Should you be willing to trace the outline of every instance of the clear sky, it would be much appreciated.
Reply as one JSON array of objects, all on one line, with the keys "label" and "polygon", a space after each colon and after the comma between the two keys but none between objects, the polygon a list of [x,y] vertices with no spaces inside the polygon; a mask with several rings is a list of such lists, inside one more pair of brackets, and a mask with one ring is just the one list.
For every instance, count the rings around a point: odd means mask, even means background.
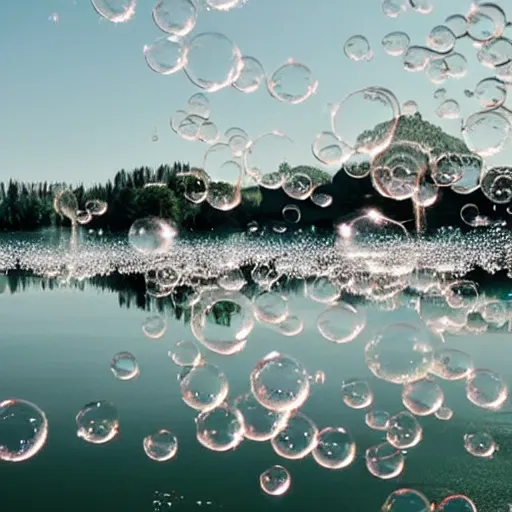
[{"label": "clear sky", "polygon": [[[190,95],[202,91],[192,84],[183,72],[169,76],[158,75],[148,68],[143,57],[143,47],[163,34],[153,23],[151,12],[154,1],[139,0],[135,17],[127,24],[113,24],[105,20],[100,21],[89,0],[43,0],[26,2],[3,0],[0,4],[0,62],[3,73],[0,83],[0,179],[42,180],[92,183],[112,177],[117,170],[180,160],[200,165],[207,146],[200,142],[185,142],[170,130],[169,119],[175,111],[184,107]],[[265,88],[253,94],[242,94],[231,87],[209,95],[212,119],[222,132],[233,126],[241,127],[254,137],[276,129],[283,131],[295,141],[297,160],[312,163],[311,143],[318,132],[329,129],[328,103],[338,102],[351,92],[367,86],[383,86],[393,90],[400,102],[415,100],[424,116],[453,134],[460,133],[460,120],[441,121],[434,112],[439,102],[432,97],[436,87],[423,74],[405,72],[400,58],[388,56],[381,47],[382,37],[395,29],[408,32],[413,44],[424,45],[428,30],[444,21],[449,14],[467,13],[470,0],[434,0],[434,11],[426,16],[410,10],[394,20],[383,15],[380,0],[248,0],[244,6],[228,12],[200,12],[194,33],[220,31],[237,43],[243,53],[258,58],[269,74],[290,57],[309,66],[319,82],[318,93],[301,105],[288,105],[271,98]],[[469,71],[467,79],[444,83],[450,98],[460,100],[463,114],[477,110],[477,100],[464,98],[463,89],[472,89],[480,79],[491,74],[474,60],[474,49],[468,41],[461,41],[456,50],[468,55]],[[344,42],[355,33],[365,35],[373,47],[375,58],[369,63],[351,62],[343,53]],[[159,137],[158,143],[151,140],[156,127]],[[59,16],[58,24],[49,19],[54,12]]]}]

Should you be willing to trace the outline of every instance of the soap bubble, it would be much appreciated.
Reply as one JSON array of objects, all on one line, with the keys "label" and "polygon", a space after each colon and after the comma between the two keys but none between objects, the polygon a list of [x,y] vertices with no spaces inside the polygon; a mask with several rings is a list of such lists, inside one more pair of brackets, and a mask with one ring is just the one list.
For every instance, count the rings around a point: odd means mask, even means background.
[{"label": "soap bubble", "polygon": [[340,301],[338,304],[331,306],[323,311],[318,317],[317,322],[317,328],[321,335],[329,341],[336,343],[347,343],[355,340],[363,330],[366,323],[366,319],[362,310],[358,310],[354,306]]},{"label": "soap bubble", "polygon": [[380,410],[370,410],[365,416],[365,422],[367,426],[374,430],[384,431],[388,430],[390,415],[388,412]]},{"label": "soap bubble", "polygon": [[494,203],[499,204],[508,204],[512,199],[512,168],[508,167],[495,167],[487,170],[481,177],[480,188],[485,196]]},{"label": "soap bubble", "polygon": [[388,34],[383,38],[381,43],[387,53],[392,56],[399,56],[404,55],[410,44],[410,40],[409,35],[403,32],[396,31]]},{"label": "soap bubble", "polygon": [[496,5],[491,3],[479,3],[473,2],[466,17],[467,23],[467,30],[469,35],[474,41],[481,42],[488,42],[500,37],[504,32],[506,24],[506,16],[502,9]]},{"label": "soap bubble", "polygon": [[487,109],[492,109],[497,108],[503,105],[507,96],[507,89],[504,83],[494,78],[487,78],[478,83],[475,89],[474,94],[479,101],[482,108]]},{"label": "soap bubble", "polygon": [[419,444],[422,439],[423,433],[423,429],[414,415],[407,411],[403,411],[391,417],[389,421],[389,425],[386,434],[386,438],[387,442],[396,448],[402,450],[414,447]]},{"label": "soap bubble", "polygon": [[445,348],[435,352],[433,364],[430,371],[436,376],[446,380],[459,380],[467,378],[470,374],[474,367],[472,358],[467,353],[454,349]]},{"label": "soap bubble", "polygon": [[317,433],[316,445],[312,453],[314,459],[319,465],[328,469],[341,469],[349,466],[355,460],[356,452],[356,445],[350,434],[343,427],[327,427]]},{"label": "soap bubble", "polygon": [[130,244],[134,249],[143,254],[154,254],[165,253],[169,251],[178,232],[176,227],[168,221],[154,217],[147,217],[135,221],[130,228],[128,235],[128,240]]},{"label": "soap bubble", "polygon": [[300,104],[316,93],[318,86],[318,81],[313,78],[311,70],[303,64],[292,59],[290,59],[276,70],[268,80],[267,84],[269,92],[273,97],[285,103],[294,104]]},{"label": "soap bubble", "polygon": [[482,369],[478,369],[472,371],[467,378],[466,383],[466,396],[470,402],[479,407],[492,410],[499,410],[507,400],[508,396],[508,388],[499,375],[489,370]]},{"label": "soap bubble", "polygon": [[358,379],[350,379],[342,382],[341,389],[344,403],[349,407],[355,409],[362,409],[370,406],[373,401],[373,393],[366,381]]},{"label": "soap bubble", "polygon": [[76,216],[78,209],[78,202],[72,190],[66,189],[62,189],[57,192],[54,198],[53,205],[54,209],[56,213],[63,216],[67,218],[72,222],[76,221]]},{"label": "soap bubble", "polygon": [[145,336],[150,339],[155,340],[159,339],[163,337],[167,329],[167,322],[166,318],[160,315],[151,315],[146,318],[143,323],[142,330]]},{"label": "soap bubble", "polygon": [[300,362],[291,357],[274,351],[268,354],[257,363],[250,375],[251,391],[258,402],[268,409],[280,412],[298,409],[308,398],[310,389],[307,371]]},{"label": "soap bubble", "polygon": [[392,512],[398,512],[405,510],[408,512],[431,512],[431,503],[424,494],[416,490],[403,488],[392,492],[387,498],[384,504],[382,506],[380,510]]},{"label": "soap bubble", "polygon": [[452,495],[445,498],[436,506],[435,512],[477,512],[476,506],[471,499],[466,496],[459,494],[455,495]]},{"label": "soap bubble", "polygon": [[420,416],[426,416],[434,413],[442,406],[444,399],[444,394],[442,389],[435,381],[427,379],[422,379],[415,382],[409,383],[405,385],[402,391],[402,402],[407,409],[414,414]]},{"label": "soap bubble", "polygon": [[470,116],[465,122],[462,129],[462,134],[464,141],[469,149],[482,157],[489,157],[501,152],[509,138],[512,127],[509,120],[497,110],[478,112]]},{"label": "soap bubble", "polygon": [[304,458],[316,448],[318,440],[318,429],[311,419],[300,412],[294,412],[289,419],[286,427],[282,430],[271,440],[271,444],[277,454],[284,458],[294,460]]},{"label": "soap bubble", "polygon": [[199,349],[195,343],[191,341],[179,340],[169,352],[169,356],[176,365],[181,366],[191,366],[193,367],[199,365],[201,361],[201,355]]},{"label": "soap bubble", "polygon": [[266,79],[265,72],[261,63],[256,58],[249,56],[242,56],[241,61],[241,66],[242,68],[239,75],[233,83],[232,86],[236,89],[247,94],[252,93],[259,89],[260,85],[265,82]]},{"label": "soap bubble", "polygon": [[395,478],[403,472],[405,465],[405,457],[401,450],[397,449],[388,443],[381,443],[381,444],[368,448],[365,453],[365,460],[368,471],[375,477],[386,480]]},{"label": "soap bubble", "polygon": [[119,431],[119,420],[117,408],[110,401],[99,401],[86,404],[77,415],[75,419],[77,426],[77,436],[92,444],[103,444],[108,442],[115,438]]},{"label": "soap bubble", "polygon": [[436,110],[436,114],[441,118],[446,119],[456,119],[460,117],[460,107],[457,101],[453,100],[445,100],[442,104],[438,106]]},{"label": "soap bubble", "polygon": [[104,18],[114,23],[122,23],[131,20],[135,14],[136,4],[136,0],[91,0],[92,5],[98,14]]},{"label": "soap bubble", "polygon": [[146,454],[151,459],[159,462],[163,462],[171,459],[176,455],[178,448],[178,441],[174,434],[167,430],[163,429],[147,436],[143,440],[143,447]]},{"label": "soap bubble", "polygon": [[450,420],[453,416],[453,412],[450,408],[444,407],[440,407],[435,413],[435,417],[440,420],[445,421],[446,421]]},{"label": "soap bubble", "polygon": [[439,25],[433,28],[430,32],[427,37],[427,44],[429,48],[438,53],[449,53],[454,47],[456,42],[456,38],[452,31],[446,26]]},{"label": "soap bubble", "polygon": [[498,448],[494,440],[491,435],[485,432],[480,432],[478,433],[464,434],[464,447],[468,453],[476,457],[485,458],[491,458]]},{"label": "soap bubble", "polygon": [[288,315],[288,304],[285,298],[277,293],[269,291],[264,291],[254,298],[254,314],[257,320],[270,324],[278,324],[284,321]]},{"label": "soap bubble", "polygon": [[264,471],[260,476],[260,488],[266,493],[273,496],[279,496],[285,494],[288,490],[291,484],[291,478],[289,473],[283,466],[275,465]]},{"label": "soap bubble", "polygon": [[36,405],[30,402],[19,399],[6,399],[0,402],[0,460],[10,462],[22,462],[29,459],[34,456],[42,449],[46,442],[48,434],[48,422],[45,413]]},{"label": "soap bubble", "polygon": [[163,31],[179,38],[183,37],[190,33],[194,28],[196,24],[197,14],[197,10],[192,0],[159,0],[152,11],[153,19],[156,25]]},{"label": "soap bubble", "polygon": [[287,205],[283,208],[282,213],[283,219],[287,222],[292,223],[296,223],[300,222],[301,216],[301,212],[300,208],[296,205],[290,204],[291,205]]},{"label": "soap bubble", "polygon": [[372,60],[373,56],[373,52],[370,45],[368,41],[364,36],[360,35],[355,35],[348,39],[345,44],[344,49],[345,55],[350,59],[356,61],[368,61]]},{"label": "soap bubble", "polygon": [[449,28],[455,36],[457,38],[461,38],[467,34],[468,24],[466,17],[462,15],[456,14],[448,17],[445,21],[445,26]]},{"label": "soap bubble", "polygon": [[113,358],[111,364],[111,369],[116,378],[120,380],[129,380],[133,379],[138,376],[140,372],[138,364],[134,355],[129,352],[118,352]]}]

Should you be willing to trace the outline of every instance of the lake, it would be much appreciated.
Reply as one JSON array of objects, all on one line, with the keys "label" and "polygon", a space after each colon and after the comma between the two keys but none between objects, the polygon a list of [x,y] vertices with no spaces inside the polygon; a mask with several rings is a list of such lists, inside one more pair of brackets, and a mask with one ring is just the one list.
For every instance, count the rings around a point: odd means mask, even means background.
[{"label": "lake", "polygon": [[[467,354],[476,369],[491,369],[506,387],[512,382],[511,308],[507,277],[508,235],[500,231],[473,234],[466,237],[451,231],[425,241],[392,239],[371,234],[347,247],[334,236],[304,234],[285,237],[236,235],[180,238],[169,255],[138,255],[121,236],[115,239],[82,233],[71,239],[67,231],[3,236],[0,249],[2,321],[0,384],[2,398],[20,398],[38,405],[46,414],[49,426],[47,443],[35,456],[21,463],[0,463],[3,486],[2,510],[132,510],[136,511],[183,510],[340,510],[347,512],[378,511],[393,490],[409,487],[421,491],[433,502],[461,492],[473,500],[479,511],[507,512],[510,495],[512,409],[505,398],[495,410],[477,406],[467,398],[467,379],[448,381],[432,365],[437,353],[452,348]],[[343,469],[327,470],[310,453],[296,460],[280,457],[269,443],[246,439],[224,452],[209,450],[197,440],[195,419],[198,413],[183,402],[183,384],[194,368],[183,369],[170,358],[179,340],[194,341],[205,363],[219,367],[229,381],[228,403],[250,390],[250,375],[256,364],[273,351],[293,357],[310,376],[300,382],[282,366],[271,368],[275,394],[266,396],[275,405],[297,397],[297,385],[310,388],[300,410],[319,428],[344,427],[356,445],[356,458]],[[397,453],[405,459],[405,469],[395,478],[384,480],[368,473],[365,450],[386,441],[386,431],[371,429],[364,418],[369,411],[383,411],[392,416],[405,410],[401,383],[415,383],[414,374],[424,382],[437,384],[444,394],[443,406],[454,413],[448,422],[431,415],[416,417],[423,430],[421,443]],[[77,436],[76,416],[87,403],[110,400],[119,412],[119,434],[105,444],[93,444]],[[164,463],[149,459],[143,448],[143,438],[161,429],[169,429],[178,439],[177,455]],[[260,489],[259,475],[274,464],[283,465],[291,474],[291,487],[283,496],[269,496]],[[465,448],[464,435],[470,433],[489,433],[499,448],[492,457],[473,456]],[[131,352],[135,357],[141,373],[131,380],[118,380],[111,369],[112,358],[120,352]],[[475,283],[465,281],[463,275],[475,267],[502,273]],[[481,404],[489,404],[496,389],[483,382],[477,394]],[[347,406],[341,387],[356,378],[359,386]],[[413,402],[420,408],[432,403],[431,395],[418,389]],[[291,450],[306,441],[299,436],[286,445]],[[210,400],[217,391],[213,387],[200,398]],[[407,329],[412,329],[417,344],[412,348]],[[364,401],[368,406],[354,409],[354,400]]]}]

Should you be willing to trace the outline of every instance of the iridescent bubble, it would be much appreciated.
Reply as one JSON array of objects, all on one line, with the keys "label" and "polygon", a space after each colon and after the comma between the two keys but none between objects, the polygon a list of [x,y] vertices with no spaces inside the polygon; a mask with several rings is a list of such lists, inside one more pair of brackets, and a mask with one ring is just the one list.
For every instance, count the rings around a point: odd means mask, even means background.
[{"label": "iridescent bubble", "polygon": [[[400,111],[400,107],[398,101],[392,92],[378,87],[370,87],[350,94],[338,105],[334,107],[331,115],[332,131],[344,142],[355,151],[373,156],[381,152],[388,147],[394,136],[397,127]],[[382,130],[376,131],[372,129],[376,125],[383,125]]]},{"label": "iridescent bubble", "polygon": [[131,226],[128,235],[128,240],[131,246],[137,251],[143,254],[159,254],[168,252],[171,248],[172,244],[178,233],[177,227],[169,221],[154,217],[146,217],[135,221]]},{"label": "iridescent bubble", "polygon": [[265,493],[274,496],[279,496],[285,494],[291,486],[291,478],[289,473],[283,466],[275,465],[264,471],[260,476],[260,487]]},{"label": "iridescent bubble", "polygon": [[402,391],[402,401],[404,405],[409,411],[418,416],[425,416],[433,414],[442,406],[444,399],[444,394],[442,389],[435,381],[427,379],[422,379],[415,382],[409,383],[405,385]]},{"label": "iridescent bubble", "polygon": [[179,340],[168,353],[169,356],[176,365],[180,366],[184,366],[193,367],[199,365],[202,359],[199,349],[195,343],[191,341]]},{"label": "iridescent bubble", "polygon": [[221,404],[216,409],[201,412],[196,419],[196,435],[199,442],[205,447],[213,451],[222,452],[234,449],[243,441],[245,432],[243,417],[239,411],[231,408],[225,404]]},{"label": "iridescent bubble", "polygon": [[258,402],[268,409],[280,412],[298,409],[308,399],[310,388],[308,374],[303,365],[298,361],[291,357],[274,351],[268,354],[257,363],[250,375],[251,391]]},{"label": "iridescent bubble", "polygon": [[452,495],[445,498],[436,506],[435,512],[477,512],[476,506],[471,499],[464,495],[458,494],[456,495]]},{"label": "iridescent bubble", "polygon": [[33,457],[42,449],[46,442],[48,434],[48,421],[44,412],[36,405],[30,402],[19,399],[6,399],[0,402],[0,460],[10,462],[22,462]]},{"label": "iridescent bubble", "polygon": [[501,36],[505,30],[506,22],[506,16],[502,9],[496,5],[491,3],[472,3],[469,11],[466,17],[468,34],[474,41],[481,42],[485,42],[493,40]]},{"label": "iridescent bubble", "polygon": [[269,93],[275,98],[280,101],[291,104],[300,104],[316,93],[318,86],[318,81],[314,79],[311,70],[303,64],[292,59],[290,59],[276,70],[268,80],[267,82]]},{"label": "iridescent bubble", "polygon": [[381,508],[382,511],[395,512],[407,511],[408,512],[431,512],[431,504],[427,497],[421,492],[411,489],[404,488],[392,492],[387,498]]},{"label": "iridescent bubble", "polygon": [[132,19],[135,13],[136,5],[136,0],[91,0],[92,5],[98,14],[104,18],[114,23],[121,23],[126,22]]},{"label": "iridescent bubble", "polygon": [[349,407],[355,409],[362,409],[370,406],[373,401],[373,393],[369,385],[366,381],[358,379],[348,379],[350,380],[343,381],[341,387],[342,397],[345,404]]},{"label": "iridescent bubble", "polygon": [[142,326],[142,330],[145,336],[150,339],[156,340],[162,338],[165,333],[167,329],[167,322],[166,318],[160,315],[151,315],[146,318]]},{"label": "iridescent bubble", "polygon": [[254,314],[257,320],[270,324],[278,324],[284,321],[288,314],[288,302],[280,294],[269,291],[264,291],[255,297],[254,302]]},{"label": "iridescent bubble", "polygon": [[402,111],[403,115],[407,116],[411,116],[415,115],[418,111],[418,104],[414,101],[410,100],[410,101],[405,102],[402,107]]},{"label": "iridescent bubble", "polygon": [[426,377],[430,370],[433,362],[433,348],[426,334],[415,325],[404,323],[394,323],[383,328],[372,341],[368,343],[365,349],[365,357],[368,367],[376,377],[397,384],[406,384]]},{"label": "iridescent bubble", "polygon": [[405,465],[405,457],[401,450],[396,449],[388,443],[383,443],[366,449],[365,458],[366,466],[369,472],[376,477],[385,480],[392,479],[398,476],[403,472]]},{"label": "iridescent bubble", "polygon": [[477,432],[479,433],[464,434],[464,447],[468,453],[476,457],[485,458],[491,458],[494,454],[498,447],[491,435],[485,432]]},{"label": "iridescent bubble", "polygon": [[98,401],[87,404],[83,407],[77,415],[75,419],[77,427],[77,436],[92,444],[101,444],[109,442],[117,436],[119,429],[119,418],[117,409],[111,402],[105,401]]},{"label": "iridescent bubble", "polygon": [[239,49],[231,40],[221,33],[213,32],[207,32],[195,35],[188,43],[185,50],[186,63],[184,69],[191,82],[209,92],[215,92],[236,82],[240,76],[243,68],[242,56]]},{"label": "iridescent bubble", "polygon": [[445,380],[459,380],[467,378],[474,368],[473,361],[470,355],[464,352],[454,349],[444,348],[435,352],[433,364],[430,371],[436,376]]},{"label": "iridescent bubble", "polygon": [[269,410],[261,405],[250,392],[239,396],[233,401],[233,407],[240,412],[244,420],[245,430],[244,436],[248,439],[261,442],[267,441],[273,438],[286,427],[289,416],[289,412],[281,412]]},{"label": "iridescent bubble", "polygon": [[177,37],[183,37],[190,33],[194,28],[196,24],[197,14],[197,10],[192,0],[159,0],[152,11],[153,20],[158,27],[163,31]]},{"label": "iridescent bubble", "polygon": [[380,410],[370,410],[365,416],[365,422],[370,429],[381,431],[386,431],[389,425],[390,414],[388,412]]},{"label": "iridescent bubble", "polygon": [[271,444],[275,452],[281,457],[294,460],[303,458],[310,454],[317,446],[318,438],[318,429],[311,419],[300,412],[294,412],[289,419],[286,427],[271,440]]},{"label": "iridescent bubble", "polygon": [[382,40],[381,44],[388,55],[395,56],[401,56],[405,54],[409,47],[410,43],[410,37],[404,32],[396,31],[387,34]]},{"label": "iridescent bubble", "polygon": [[178,448],[178,441],[174,434],[167,430],[162,429],[152,434],[147,436],[143,440],[143,447],[146,454],[149,458],[158,462],[163,462],[171,459],[176,455]]},{"label": "iridescent bubble", "polygon": [[512,168],[508,167],[495,167],[487,170],[481,177],[480,187],[484,195],[492,202],[498,204],[508,204],[512,199]]},{"label": "iridescent bubble", "polygon": [[181,392],[183,401],[190,407],[197,410],[206,411],[214,409],[220,405],[226,398],[229,390],[228,380],[224,374],[217,366],[209,364],[203,364],[201,365],[184,367],[179,377]]},{"label": "iridescent bubble", "polygon": [[507,96],[507,89],[504,83],[494,78],[487,78],[478,83],[475,89],[474,94],[478,99],[482,107],[486,109],[491,109],[499,107],[503,105]]},{"label": "iridescent bubble", "polygon": [[242,61],[242,68],[239,75],[232,85],[236,89],[247,94],[254,92],[259,89],[260,85],[266,80],[265,72],[261,63],[256,58],[248,56],[242,56],[241,63]]},{"label": "iridescent bubble", "polygon": [[328,308],[321,313],[317,320],[317,328],[321,335],[329,341],[336,343],[347,343],[353,341],[364,329],[366,322],[365,316],[362,310],[357,310],[354,306],[341,302]]},{"label": "iridescent bubble", "polygon": [[465,122],[462,129],[462,134],[464,141],[469,149],[473,152],[485,158],[499,153],[504,147],[509,138],[512,127],[508,119],[497,111],[482,111],[471,115]]},{"label": "iridescent bubble", "polygon": [[296,205],[291,204],[283,207],[282,213],[283,219],[287,222],[292,223],[296,223],[300,222],[301,216],[301,212],[300,208]]},{"label": "iridescent bubble", "polygon": [[128,352],[118,352],[113,358],[111,364],[111,369],[116,378],[120,380],[130,380],[138,376],[140,372],[138,364],[135,357],[132,353]]},{"label": "iridescent bubble", "polygon": [[149,68],[155,72],[164,75],[170,75],[179,71],[185,67],[186,59],[183,46],[181,42],[176,40],[171,36],[166,36],[158,39],[149,45],[145,45],[143,49],[144,58]]},{"label": "iridescent bubble", "polygon": [[508,63],[512,57],[512,41],[505,38],[500,38],[491,41],[483,46],[482,47],[477,54],[477,58],[480,63],[487,68],[493,70]]},{"label": "iridescent bubble", "polygon": [[355,35],[347,40],[344,46],[344,52],[347,57],[352,60],[357,61],[369,61],[373,59],[373,51],[368,41],[364,36],[360,35]]},{"label": "iridescent bubble", "polygon": [[293,142],[289,137],[279,132],[275,131],[263,135],[248,143],[244,153],[244,166],[247,173],[256,180],[259,185],[265,188],[272,189],[276,189],[280,188],[287,178],[291,169],[289,163],[293,154],[294,146]]},{"label": "iridescent bubble", "polygon": [[328,469],[342,469],[347,467],[355,460],[356,454],[356,445],[352,437],[347,430],[341,427],[327,427],[317,433],[316,445],[312,452],[312,456],[319,465]]},{"label": "iridescent bubble", "polygon": [[314,189],[312,180],[307,174],[298,172],[293,172],[285,181],[282,186],[283,191],[290,197],[294,199],[300,200],[304,200],[310,196]]},{"label": "iridescent bubble", "polygon": [[430,32],[427,37],[427,44],[429,48],[438,53],[449,53],[454,47],[456,42],[456,38],[452,31],[448,27],[440,25],[433,28]]},{"label": "iridescent bubble", "polygon": [[445,22],[444,25],[450,29],[456,38],[460,38],[466,35],[468,28],[468,24],[467,20],[465,16],[459,14],[455,14],[448,17]]},{"label": "iridescent bubble", "polygon": [[489,370],[482,369],[478,369],[471,372],[466,381],[466,396],[470,402],[479,407],[492,410],[499,410],[507,400],[508,396],[508,387],[503,381],[500,375]]},{"label": "iridescent bubble", "polygon": [[451,419],[453,416],[453,412],[450,408],[446,407],[441,407],[434,414],[436,418],[443,421],[447,421]]},{"label": "iridescent bubble", "polygon": [[407,411],[404,411],[390,417],[388,429],[386,433],[386,438],[387,442],[397,449],[404,450],[418,445],[422,439],[423,433],[423,429],[414,415]]},{"label": "iridescent bubble", "polygon": [[445,101],[436,109],[436,113],[438,117],[445,119],[458,119],[460,116],[460,106],[457,101],[449,99]]}]

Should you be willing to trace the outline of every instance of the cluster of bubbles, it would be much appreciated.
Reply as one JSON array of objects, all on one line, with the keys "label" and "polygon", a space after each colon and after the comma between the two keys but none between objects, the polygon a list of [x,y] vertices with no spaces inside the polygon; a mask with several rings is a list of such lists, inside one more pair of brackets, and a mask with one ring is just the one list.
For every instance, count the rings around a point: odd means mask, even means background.
[{"label": "cluster of bubbles", "polygon": [[97,199],[92,199],[85,202],[84,209],[80,209],[74,192],[70,189],[63,188],[55,193],[53,205],[56,212],[60,215],[69,219],[74,225],[78,224],[85,225],[89,223],[95,217],[104,215],[107,212],[108,206],[107,202]]}]

